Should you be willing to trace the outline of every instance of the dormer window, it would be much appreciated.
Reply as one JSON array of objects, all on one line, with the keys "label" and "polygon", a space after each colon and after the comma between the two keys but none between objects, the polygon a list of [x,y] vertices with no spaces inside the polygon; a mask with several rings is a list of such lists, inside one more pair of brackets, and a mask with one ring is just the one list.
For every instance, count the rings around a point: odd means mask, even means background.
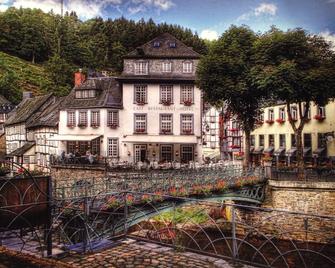
[{"label": "dormer window", "polygon": [[89,89],[91,90],[76,90],[75,94],[75,98],[80,99],[95,98],[96,96],[96,90]]},{"label": "dormer window", "polygon": [[137,61],[139,62],[135,62],[135,75],[147,75],[148,73],[148,62],[144,61]]},{"label": "dormer window", "polygon": [[170,42],[169,45],[170,48],[176,48],[176,42]]},{"label": "dormer window", "polygon": [[162,72],[171,72],[172,70],[172,63],[169,61],[165,61],[163,62],[162,63]]},{"label": "dormer window", "polygon": [[160,42],[159,41],[155,41],[153,44],[154,47],[156,48],[160,47]]}]

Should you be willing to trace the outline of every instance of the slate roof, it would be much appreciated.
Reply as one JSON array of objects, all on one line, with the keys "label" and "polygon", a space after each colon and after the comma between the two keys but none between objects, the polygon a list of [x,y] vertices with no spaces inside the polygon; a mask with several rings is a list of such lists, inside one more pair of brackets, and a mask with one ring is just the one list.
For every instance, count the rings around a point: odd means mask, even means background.
[{"label": "slate roof", "polygon": [[10,114],[10,115],[5,124],[6,126],[16,124],[27,122],[41,107],[46,102],[52,97],[52,93],[49,94],[32,98],[24,99]]},{"label": "slate roof", "polygon": [[[170,34],[168,33],[164,33],[159,36],[139,47],[134,50],[126,55],[125,58],[131,59],[132,58],[171,58],[169,59],[178,58],[183,58],[196,59],[200,58],[200,54],[196,52],[191,48],[187,46],[182,42]],[[170,43],[174,43],[173,42],[177,45],[174,47],[170,47]],[[159,46],[155,48],[154,44],[159,41]]]},{"label": "slate roof", "polygon": [[42,127],[56,127],[58,126],[59,118],[59,112],[62,106],[65,97],[60,97],[58,98],[54,98],[54,100],[52,104],[42,111],[39,111],[34,114],[28,121],[26,125],[27,128]]},{"label": "slate roof", "polygon": [[144,76],[124,73],[122,73],[122,75],[116,79],[121,82],[130,82],[139,83],[143,82],[160,83],[192,83],[196,80],[194,75],[185,75],[183,76],[182,74],[178,75],[174,74],[174,75],[165,74],[164,72],[164,75],[159,74],[155,75],[142,75]]},{"label": "slate roof", "polygon": [[[88,78],[84,83],[79,86],[74,87],[70,93],[65,99],[62,106],[62,109],[90,108],[109,108],[122,109],[122,93],[119,84],[114,77],[101,77],[99,78]],[[76,91],[81,90],[88,90],[90,89],[94,89],[97,91],[97,95],[95,98],[91,98],[81,99],[75,98]]]},{"label": "slate roof", "polygon": [[12,156],[21,156],[30,149],[34,146],[35,146],[35,142],[28,142],[26,143],[21,147],[15,150],[11,153],[6,156],[10,156],[8,157]]}]

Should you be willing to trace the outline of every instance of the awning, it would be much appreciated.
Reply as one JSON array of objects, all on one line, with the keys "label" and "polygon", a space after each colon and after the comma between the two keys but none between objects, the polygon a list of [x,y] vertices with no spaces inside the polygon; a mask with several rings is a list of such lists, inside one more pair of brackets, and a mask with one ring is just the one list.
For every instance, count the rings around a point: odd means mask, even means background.
[{"label": "awning", "polygon": [[122,140],[120,141],[131,143],[158,143],[163,144],[161,143],[168,144],[173,144],[177,143],[182,144],[196,144],[197,142],[197,137],[192,135],[192,136],[185,135],[185,136],[164,135],[128,135]]},{"label": "awning", "polygon": [[281,148],[277,149],[274,153],[275,156],[280,156],[284,154],[285,150],[285,148]]},{"label": "awning", "polygon": [[6,156],[10,156],[8,157],[16,156],[21,156],[34,146],[35,146],[35,142],[28,142],[21,147],[15,150],[11,153]]},{"label": "awning", "polygon": [[303,149],[303,155],[306,156],[308,154],[310,154],[308,153],[312,150],[311,149],[310,147],[307,147]]},{"label": "awning", "polygon": [[261,146],[259,147],[252,152],[254,154],[262,154],[262,153],[264,149],[264,148],[265,147]]},{"label": "awning", "polygon": [[100,135],[82,135],[76,134],[78,135],[56,135],[47,139],[50,141],[90,141],[98,138],[102,136]]},{"label": "awning", "polygon": [[274,147],[271,146],[267,148],[262,152],[265,153],[272,153],[274,151]]},{"label": "awning", "polygon": [[313,150],[313,154],[317,155],[321,155],[325,150],[325,148],[317,148],[314,152]]},{"label": "awning", "polygon": [[297,149],[296,148],[293,148],[289,149],[286,153],[287,156],[292,156],[296,153]]}]

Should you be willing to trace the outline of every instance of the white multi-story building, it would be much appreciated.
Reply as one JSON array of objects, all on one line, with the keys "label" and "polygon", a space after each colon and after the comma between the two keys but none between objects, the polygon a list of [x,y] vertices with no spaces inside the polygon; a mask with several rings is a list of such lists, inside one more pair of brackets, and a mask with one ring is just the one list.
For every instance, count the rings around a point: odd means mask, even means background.
[{"label": "white multi-story building", "polygon": [[120,114],[122,121],[122,136],[120,140],[120,153],[122,158],[132,162],[146,161],[173,161],[185,163],[202,160],[202,101],[200,89],[195,86],[195,73],[200,55],[171,35],[166,33],[139,47],[127,55],[124,60],[124,69],[122,75],[118,79],[122,86],[123,94],[123,109]]}]

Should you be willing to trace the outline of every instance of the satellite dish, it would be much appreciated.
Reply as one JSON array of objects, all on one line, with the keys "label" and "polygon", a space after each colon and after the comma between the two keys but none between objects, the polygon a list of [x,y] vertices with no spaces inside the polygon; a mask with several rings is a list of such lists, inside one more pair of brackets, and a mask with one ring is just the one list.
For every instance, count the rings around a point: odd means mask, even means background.
[{"label": "satellite dish", "polygon": [[327,136],[326,140],[327,138],[327,142],[331,142],[335,139],[334,138],[333,136]]}]

